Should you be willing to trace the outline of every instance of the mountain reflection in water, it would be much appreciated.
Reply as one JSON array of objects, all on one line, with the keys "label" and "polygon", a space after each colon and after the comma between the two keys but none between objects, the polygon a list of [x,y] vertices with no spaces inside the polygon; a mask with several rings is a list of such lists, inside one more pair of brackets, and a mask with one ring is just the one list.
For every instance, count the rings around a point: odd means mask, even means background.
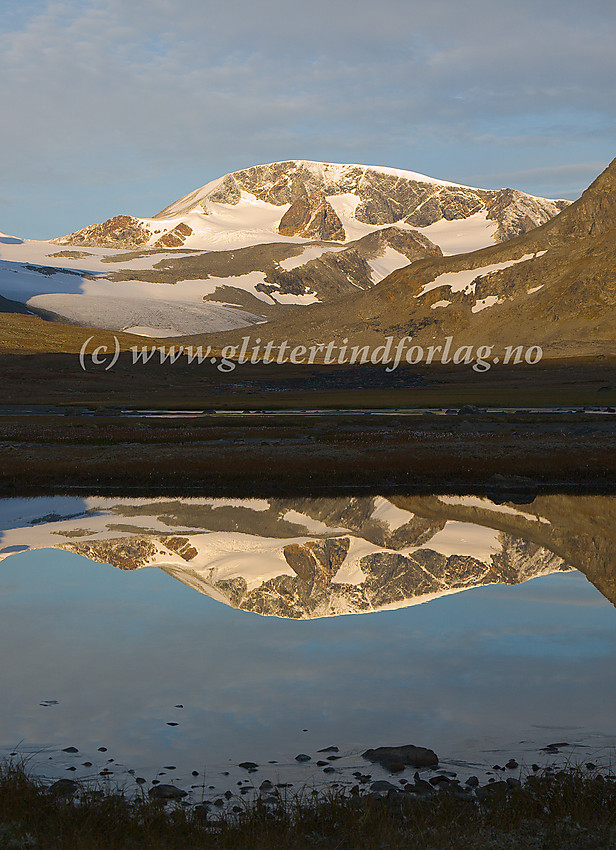
[{"label": "mountain reflection in water", "polygon": [[530,504],[496,503],[480,496],[417,496],[255,499],[202,498],[168,499],[87,498],[9,499],[0,503],[0,559],[24,550],[51,547],[66,550],[128,571],[154,565],[198,591],[235,608],[266,615],[298,619],[365,612],[404,607],[477,586],[499,583],[517,584],[537,576],[578,568],[611,603],[616,603],[616,496],[537,496]]}]

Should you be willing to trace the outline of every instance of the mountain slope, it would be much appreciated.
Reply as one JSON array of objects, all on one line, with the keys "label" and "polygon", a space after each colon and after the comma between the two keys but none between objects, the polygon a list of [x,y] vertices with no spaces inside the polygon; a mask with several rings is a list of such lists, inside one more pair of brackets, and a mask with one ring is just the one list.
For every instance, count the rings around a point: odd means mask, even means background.
[{"label": "mountain slope", "polygon": [[452,334],[458,344],[506,346],[519,344],[548,346],[551,356],[590,354],[611,351],[616,337],[616,159],[578,200],[546,224],[509,241],[466,254],[440,258],[427,258],[392,273],[374,288],[337,304],[336,311],[315,305],[285,321],[274,321],[260,330],[270,338],[303,345],[344,336],[355,342],[377,342],[385,337],[412,335],[414,342],[425,347]]},{"label": "mountain slope", "polygon": [[326,302],[371,288],[390,273],[420,259],[472,250],[525,232],[556,215],[568,202],[538,198],[510,189],[495,191],[462,186],[411,172],[366,166],[289,161],[247,168],[216,180],[174,203],[149,220],[123,214],[47,243],[7,238],[0,240],[0,295],[39,316],[61,322],[160,337],[224,331],[255,325],[279,315],[286,318],[292,308]]}]

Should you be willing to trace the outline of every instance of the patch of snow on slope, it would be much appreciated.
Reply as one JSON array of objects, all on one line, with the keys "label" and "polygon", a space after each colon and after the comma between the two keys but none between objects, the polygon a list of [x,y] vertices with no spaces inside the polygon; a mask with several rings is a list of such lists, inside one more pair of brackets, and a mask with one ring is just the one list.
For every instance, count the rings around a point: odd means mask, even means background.
[{"label": "patch of snow on slope", "polygon": [[374,499],[375,508],[372,513],[371,518],[384,523],[388,526],[391,531],[394,531],[412,520],[415,514],[399,508],[383,497],[379,496]]},{"label": "patch of snow on slope", "polygon": [[320,302],[320,300],[314,291],[309,292],[301,295],[296,295],[289,293],[281,293],[277,291],[273,291],[272,296],[274,300],[281,304],[298,304],[305,305]]},{"label": "patch of snow on slope", "polygon": [[163,219],[167,219],[176,215],[178,216],[189,210],[197,208],[202,200],[210,193],[216,189],[223,181],[227,175],[223,175],[205,184],[167,207],[159,213],[154,216],[154,220]]},{"label": "patch of snow on slope", "polygon": [[80,275],[60,272],[48,275],[32,269],[28,269],[18,263],[0,262],[0,294],[9,299],[24,302],[34,296],[46,294],[54,294],[58,291],[75,294],[82,292],[84,280]]},{"label": "patch of snow on slope", "polygon": [[241,533],[211,532],[211,533],[194,535],[189,538],[190,544],[196,548],[198,553],[190,562],[190,570],[196,572],[209,571],[208,579],[215,582],[240,577],[246,579],[248,591],[260,586],[264,582],[281,575],[296,576],[295,572],[288,565],[282,553],[283,546],[291,542],[304,543],[306,538],[284,540],[261,537]]},{"label": "patch of snow on slope", "polygon": [[345,561],[332,579],[332,584],[343,584],[355,586],[359,586],[365,581],[366,577],[365,573],[361,569],[359,559],[352,561]]},{"label": "patch of snow on slope", "polygon": [[499,531],[479,525],[455,521],[448,521],[443,529],[435,534],[425,545],[408,550],[410,554],[419,549],[430,549],[448,557],[454,555],[469,556],[490,565],[492,554],[501,550],[502,546],[498,538]]},{"label": "patch of snow on slope", "polygon": [[394,271],[407,265],[410,263],[409,259],[403,254],[388,245],[383,255],[374,259],[368,260],[368,264],[372,269],[372,282],[378,283]]},{"label": "patch of snow on slope", "polygon": [[313,518],[308,515],[292,509],[287,511],[283,514],[282,519],[291,523],[304,526],[308,532],[319,534],[343,533],[348,531],[347,529],[340,527],[333,528],[320,521]]},{"label": "patch of snow on slope", "polygon": [[158,338],[158,339],[174,337],[181,335],[175,328],[160,328],[144,326],[123,327],[122,330],[124,333],[151,338]]},{"label": "patch of snow on slope", "polygon": [[532,521],[550,524],[548,519],[541,517],[518,510],[506,505],[498,505],[486,498],[471,496],[438,496],[438,500],[446,504],[467,506],[480,508],[486,510],[513,515],[519,516]]},{"label": "patch of snow on slope", "polygon": [[148,301],[144,299],[59,293],[35,296],[26,302],[27,306],[45,311],[65,321],[87,327],[98,327],[120,331],[133,327],[160,328],[165,332],[174,331],[173,335],[190,335],[242,328],[262,322],[263,317],[238,309],[225,307],[212,302],[190,303],[156,300]]},{"label": "patch of snow on slope", "polygon": [[305,248],[302,253],[279,262],[278,266],[287,272],[304,265],[312,260],[317,259],[325,253],[336,251],[345,250],[341,247],[335,246],[315,246]]},{"label": "patch of snow on slope", "polygon": [[477,300],[471,309],[471,313],[477,313],[498,303],[503,303],[503,299],[498,296],[487,296],[486,298]]},{"label": "patch of snow on slope", "polygon": [[344,193],[337,195],[331,195],[327,196],[327,200],[334,210],[340,219],[344,227],[347,242],[356,240],[376,230],[381,229],[381,227],[364,223],[359,221],[355,217],[355,212],[360,200],[359,196],[352,193]]},{"label": "patch of snow on slope", "polygon": [[461,220],[454,220],[450,221],[443,219],[429,226],[416,229],[440,247],[444,256],[471,252],[495,244],[495,234],[498,227],[498,221],[488,220],[486,211],[481,211]]},{"label": "patch of snow on slope", "polygon": [[[185,214],[181,218],[164,221],[171,228],[182,222],[190,226],[193,232],[184,242],[183,248],[204,248],[212,250],[222,250],[272,242],[290,242],[296,244],[302,244],[309,241],[300,237],[285,237],[276,232],[280,221],[290,204],[277,206],[257,199],[253,194],[242,191],[239,204],[208,203],[208,215],[197,212]],[[153,228],[160,225],[160,221],[144,219],[145,223]]]},{"label": "patch of snow on slope", "polygon": [[196,500],[196,503],[207,505],[215,509],[221,507],[240,507],[255,511],[263,512],[270,509],[270,503],[267,499],[251,498],[241,499],[207,498]]},{"label": "patch of snow on slope", "polygon": [[468,292],[472,291],[472,282],[478,277],[482,277],[493,272],[501,270],[522,262],[532,259],[536,255],[532,254],[525,254],[521,258],[472,269],[467,269],[456,272],[450,272],[439,275],[433,280],[425,284],[422,289],[415,297],[419,297],[437,288],[448,286],[452,292],[457,292],[465,290]]},{"label": "patch of snow on slope", "polygon": [[453,303],[449,300],[441,300],[431,305],[431,309],[443,308],[448,306],[452,304]]},{"label": "patch of snow on slope", "polygon": [[[265,283],[265,273],[260,271],[253,271],[245,274],[227,277],[223,277],[211,276],[204,280],[198,281],[201,297],[215,293],[222,286],[235,288],[249,293],[258,299],[267,303],[271,303],[271,300],[267,294],[257,289],[257,285]],[[197,284],[197,281],[188,279],[179,281],[175,284],[173,284],[174,288],[179,286],[186,287],[188,292],[191,285]]]},{"label": "patch of snow on slope", "polygon": [[[168,535],[172,533],[171,528],[155,516],[140,515],[135,523],[135,529],[131,528],[129,522],[123,522],[124,518],[105,512],[75,517],[71,519],[59,519],[32,525],[16,523],[14,527],[5,529],[0,535],[0,560],[11,555],[5,550],[24,550],[57,547],[65,543],[101,540],[140,536],[139,528],[145,528],[157,534]],[[123,530],[109,527],[119,523],[126,526]],[[188,529],[182,534],[191,534],[195,529]],[[180,533],[180,529],[174,529],[174,533]],[[76,507],[75,514],[81,509]]]}]

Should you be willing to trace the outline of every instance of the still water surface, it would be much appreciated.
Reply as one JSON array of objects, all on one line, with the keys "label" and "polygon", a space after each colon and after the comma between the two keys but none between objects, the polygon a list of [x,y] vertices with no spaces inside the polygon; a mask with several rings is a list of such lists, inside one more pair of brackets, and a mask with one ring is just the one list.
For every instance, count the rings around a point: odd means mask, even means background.
[{"label": "still water surface", "polygon": [[[0,546],[0,682],[0,752],[30,754],[38,772],[47,777],[98,778],[105,768],[112,779],[133,787],[136,776],[189,786],[203,782],[221,792],[247,777],[238,763],[251,760],[260,765],[254,780],[354,783],[353,770],[387,776],[360,757],[368,747],[413,743],[435,749],[445,769],[488,778],[493,765],[515,757],[521,764],[569,759],[609,762],[616,746],[616,614],[613,604],[564,557],[563,502],[534,506],[496,505],[485,500],[441,501],[441,517],[432,502],[410,504],[366,496],[364,500],[196,500],[56,499],[3,501]],[[596,503],[594,516],[587,500],[571,518],[580,541],[580,515],[588,516],[596,535],[612,504]],[[336,745],[335,774],[324,775],[317,750]],[[559,539],[559,554],[527,537]],[[540,749],[553,742],[567,742],[557,757]],[[526,537],[512,535],[511,523],[527,528]],[[309,753],[312,762],[299,765],[294,758]]]}]

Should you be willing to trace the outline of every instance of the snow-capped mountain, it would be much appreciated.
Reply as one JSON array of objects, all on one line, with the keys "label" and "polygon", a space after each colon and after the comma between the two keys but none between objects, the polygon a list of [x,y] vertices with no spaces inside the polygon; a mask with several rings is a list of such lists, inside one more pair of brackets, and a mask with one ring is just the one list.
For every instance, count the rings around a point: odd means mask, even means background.
[{"label": "snow-capped mountain", "polygon": [[417,229],[446,253],[472,250],[517,236],[548,221],[570,202],[538,198],[512,189],[486,190],[465,186],[398,169],[350,164],[345,165],[304,161],[288,161],[256,166],[229,174],[211,182],[175,202],[149,220],[122,215],[55,240],[59,244],[92,246],[217,248],[224,247],[241,247],[286,239],[345,242],[354,241],[380,228],[394,226],[402,230]]},{"label": "snow-capped mountain", "polygon": [[98,327],[160,337],[213,332],[245,327],[288,313],[291,307],[324,302],[370,288],[394,271],[420,259],[471,251],[517,236],[548,221],[570,202],[537,198],[509,188],[497,191],[472,188],[392,168],[289,161],[243,169],[206,184],[148,219],[123,214],[47,243],[0,237],[0,309],[10,312],[13,301],[46,318],[87,327]]},{"label": "snow-capped mountain", "polygon": [[428,258],[395,271],[379,284],[348,299],[334,312],[317,303],[298,314],[277,318],[267,326],[268,339],[306,345],[325,339],[347,337],[351,344],[377,344],[390,335],[412,334],[414,345],[427,349],[451,336],[458,346],[487,346],[501,362],[506,348],[539,346],[548,357],[611,355],[615,339],[614,288],[616,208],[616,163],[615,159],[577,200],[549,221],[515,238],[470,253]]},{"label": "snow-capped mountain", "polygon": [[56,547],[130,571],[154,565],[194,589],[233,607],[261,614],[295,618],[308,618],[375,611],[413,605],[472,587],[498,582],[514,583],[568,568],[560,556],[518,534],[506,533],[481,522],[486,514],[489,523],[497,514],[519,515],[530,528],[550,522],[541,517],[482,501],[483,514],[476,511],[476,521],[466,522],[446,518],[456,511],[457,502],[435,502],[442,515],[429,517],[401,508],[382,496],[357,498],[128,500],[122,499],[61,499],[55,512],[41,515],[36,501],[6,501],[0,544],[0,559],[30,548]]}]

